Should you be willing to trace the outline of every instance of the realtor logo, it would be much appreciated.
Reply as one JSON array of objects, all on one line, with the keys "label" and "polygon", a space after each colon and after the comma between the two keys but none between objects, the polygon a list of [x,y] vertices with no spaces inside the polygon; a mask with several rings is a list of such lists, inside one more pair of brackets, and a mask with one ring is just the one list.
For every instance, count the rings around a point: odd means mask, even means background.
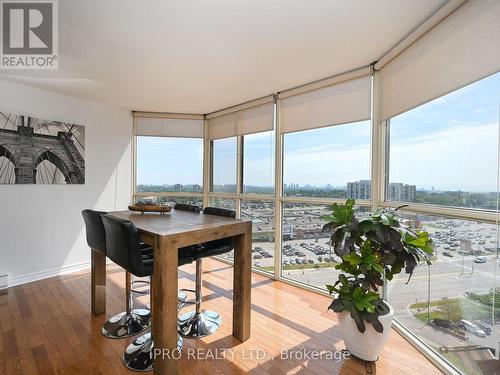
[{"label": "realtor logo", "polygon": [[0,69],[58,69],[58,55],[57,0],[32,0],[30,1],[1,1],[1,39]]}]

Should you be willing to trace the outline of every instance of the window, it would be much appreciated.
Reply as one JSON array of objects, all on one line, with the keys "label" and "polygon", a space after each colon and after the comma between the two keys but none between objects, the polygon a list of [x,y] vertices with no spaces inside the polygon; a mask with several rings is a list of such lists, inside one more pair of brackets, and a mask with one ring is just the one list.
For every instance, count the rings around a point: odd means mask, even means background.
[{"label": "window", "polygon": [[251,220],[253,233],[252,236],[252,255],[254,267],[269,272],[274,273],[274,254],[275,248],[274,244],[275,228],[275,206],[274,202],[269,201],[249,201],[243,200],[241,203],[241,218]]},{"label": "window", "polygon": [[337,198],[344,199],[348,197],[358,199],[370,199],[371,194],[370,181],[370,121],[359,122],[285,134],[284,139],[284,196],[293,196]]},{"label": "window", "polygon": [[[500,284],[497,276],[499,272],[497,229],[496,225],[423,214],[408,214],[404,215],[412,226],[429,232],[435,246],[436,256],[431,265],[421,264],[416,268],[409,285],[405,285],[409,277],[403,272],[395,277],[388,285],[386,297],[395,310],[395,319],[413,332],[416,336],[439,354],[444,356],[466,374],[477,374],[478,362],[483,355],[488,356],[487,349],[479,350],[473,346],[497,348],[497,344],[500,340],[500,332],[498,322],[500,318]],[[476,328],[472,329],[467,327],[463,320],[473,323]]]},{"label": "window", "polygon": [[491,76],[448,94],[395,117],[390,120],[389,181],[386,191],[386,200],[391,201],[398,201],[493,210],[497,208],[497,182],[499,115],[499,101],[500,73]]},{"label": "window", "polygon": [[260,194],[274,194],[274,134],[272,130],[267,132],[257,133],[243,136],[244,142],[243,153],[244,157],[243,176],[243,193]]},{"label": "window", "polygon": [[212,180],[212,191],[222,193],[231,193],[235,194],[237,191],[237,180],[236,176],[237,172],[237,137],[230,137],[232,138],[217,139],[212,142],[212,155],[213,159],[212,164],[213,171]]},{"label": "window", "polygon": [[137,168],[137,192],[149,192],[153,193],[162,192],[190,192],[203,193],[203,140],[196,138],[184,138],[137,136],[137,154],[136,158]]}]

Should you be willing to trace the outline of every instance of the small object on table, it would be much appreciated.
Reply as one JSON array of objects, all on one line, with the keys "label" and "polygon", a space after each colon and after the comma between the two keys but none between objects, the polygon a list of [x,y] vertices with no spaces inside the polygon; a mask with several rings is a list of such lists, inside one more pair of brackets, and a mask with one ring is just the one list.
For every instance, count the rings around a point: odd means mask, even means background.
[{"label": "small object on table", "polygon": [[144,212],[157,212],[161,214],[162,215],[171,211],[172,207],[167,205],[147,204],[137,204],[128,206],[129,211],[135,211],[140,212],[144,215]]}]

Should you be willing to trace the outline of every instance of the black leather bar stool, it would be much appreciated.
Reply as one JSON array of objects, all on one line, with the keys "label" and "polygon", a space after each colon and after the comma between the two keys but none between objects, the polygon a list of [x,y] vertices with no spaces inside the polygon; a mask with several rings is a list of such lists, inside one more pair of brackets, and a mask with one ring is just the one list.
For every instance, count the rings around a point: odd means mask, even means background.
[{"label": "black leather bar stool", "polygon": [[[111,215],[105,215],[101,217],[105,228],[107,256],[113,261],[122,267],[128,272],[138,277],[150,277],[153,275],[154,255],[151,251],[145,257],[143,248],[141,248],[138,231],[135,225],[130,221],[117,218]],[[123,359],[125,364],[129,369],[139,371],[152,371],[154,358],[153,351],[154,347],[152,334],[149,332],[135,340],[126,348]],[[178,262],[179,266],[193,262],[193,257],[187,255],[181,256],[179,252],[179,257]],[[182,340],[179,336],[178,345],[178,349],[182,349]],[[178,301],[179,308],[185,301]]]},{"label": "black leather bar stool", "polygon": [[[150,312],[148,309],[133,309],[132,280],[130,273],[126,271],[126,311],[120,313],[112,317],[103,324],[102,329],[103,335],[109,338],[119,338],[130,337],[143,331],[151,325]],[[82,211],[82,215],[85,223],[88,246],[102,252],[107,256],[106,239],[104,226],[102,220],[102,216],[108,214],[106,212],[87,209]],[[141,256],[147,257],[150,251],[147,247],[142,246],[143,250]]]},{"label": "black leather bar stool", "polygon": [[[190,254],[196,262],[196,279],[195,290],[181,289],[182,292],[195,292],[195,302],[186,302],[186,305],[191,304],[197,305],[195,311],[184,314],[179,318],[179,333],[182,337],[189,338],[199,338],[207,336],[213,333],[220,327],[222,320],[219,313],[212,311],[201,309],[202,297],[202,258],[224,254],[234,249],[234,242],[233,238],[226,238],[224,239],[212,241],[180,249],[180,253]],[[229,217],[236,218],[236,211],[212,207],[205,207],[203,214]]]}]

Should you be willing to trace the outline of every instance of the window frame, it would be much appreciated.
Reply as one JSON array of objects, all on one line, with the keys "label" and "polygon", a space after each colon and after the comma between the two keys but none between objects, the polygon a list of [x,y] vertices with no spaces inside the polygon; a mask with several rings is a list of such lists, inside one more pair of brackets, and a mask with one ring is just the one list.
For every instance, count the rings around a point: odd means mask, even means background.
[{"label": "window frame", "polygon": [[[154,193],[136,193],[137,162],[136,158],[137,140],[135,133],[135,120],[132,147],[132,193],[133,199],[143,196],[202,197],[205,208],[211,199],[216,198],[235,200],[236,204],[237,217],[240,217],[242,201],[270,201],[274,203],[275,215],[274,274],[252,267],[252,271],[295,286],[324,295],[329,296],[326,290],[295,281],[283,276],[282,263],[282,253],[283,249],[282,238],[283,206],[288,203],[323,204],[344,203],[346,199],[284,196],[283,187],[284,135],[281,131],[280,120],[280,97],[275,97],[273,106],[274,122],[274,194],[253,194],[243,193],[244,135],[237,135],[237,184],[236,193],[212,192],[213,168],[213,140],[209,139],[207,130],[208,122],[205,118],[204,137],[203,186],[203,193],[174,192]],[[371,111],[370,160],[371,200],[356,200],[360,206],[367,206],[373,209],[380,208],[396,208],[402,205],[406,205],[404,210],[409,213],[424,213],[454,219],[472,220],[476,222],[499,225],[500,212],[473,208],[441,206],[411,202],[388,201],[385,196],[389,182],[390,128],[390,119],[382,121],[379,111],[379,99],[376,94],[379,88],[379,75],[377,71],[372,71],[372,107]],[[448,373],[457,373],[453,365],[442,358],[405,326],[394,320],[394,328],[408,340],[413,343],[437,366]],[[218,259],[231,265],[233,262],[226,259]]]}]

